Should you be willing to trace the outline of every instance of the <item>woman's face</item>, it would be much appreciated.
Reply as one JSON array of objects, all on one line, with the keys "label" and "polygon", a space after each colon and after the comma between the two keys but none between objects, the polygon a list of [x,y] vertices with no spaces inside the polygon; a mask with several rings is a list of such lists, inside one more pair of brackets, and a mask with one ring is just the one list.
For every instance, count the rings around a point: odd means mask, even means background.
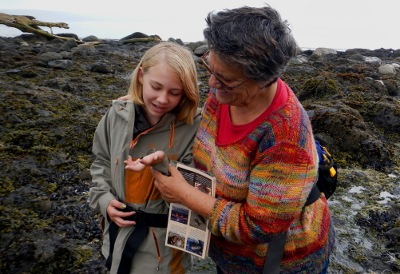
[{"label": "woman's face", "polygon": [[177,74],[173,71],[171,67],[162,62],[148,69],[145,73],[142,67],[140,68],[138,81],[143,85],[143,100],[145,105],[144,110],[145,116],[152,126],[159,121],[164,114],[174,109],[179,103],[184,93],[181,81]]},{"label": "woman's face", "polygon": [[213,75],[210,75],[209,83],[210,87],[215,88],[217,92],[216,93],[217,100],[222,104],[226,104],[239,107],[246,106],[256,103],[258,97],[257,96],[259,93],[259,88],[258,84],[254,81],[245,77],[243,72],[230,66],[220,62],[216,54],[214,54],[211,50],[208,61],[213,72],[226,83],[233,86],[240,84],[237,88],[231,89],[228,88],[222,83]]}]

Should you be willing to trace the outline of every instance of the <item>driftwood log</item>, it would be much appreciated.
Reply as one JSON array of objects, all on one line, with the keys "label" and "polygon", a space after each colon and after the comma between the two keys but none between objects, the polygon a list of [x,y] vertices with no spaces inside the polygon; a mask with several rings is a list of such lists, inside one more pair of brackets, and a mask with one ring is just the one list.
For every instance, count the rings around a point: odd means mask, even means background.
[{"label": "driftwood log", "polygon": [[[58,38],[64,40],[74,39],[70,37],[63,37],[52,34],[52,27],[55,27],[69,29],[68,24],[62,22],[58,23],[45,22],[36,20],[36,18],[32,16],[24,15],[12,15],[0,13],[0,23],[7,26],[16,28],[22,31],[22,32],[26,32],[35,34],[43,36],[50,39]],[[50,27],[51,33],[43,30],[39,26]],[[81,41],[77,41],[78,43]]]},{"label": "driftwood log", "polygon": [[161,41],[161,39],[157,37],[149,37],[145,38],[133,38],[121,41],[123,42],[123,44],[131,43],[142,42],[157,41]]}]

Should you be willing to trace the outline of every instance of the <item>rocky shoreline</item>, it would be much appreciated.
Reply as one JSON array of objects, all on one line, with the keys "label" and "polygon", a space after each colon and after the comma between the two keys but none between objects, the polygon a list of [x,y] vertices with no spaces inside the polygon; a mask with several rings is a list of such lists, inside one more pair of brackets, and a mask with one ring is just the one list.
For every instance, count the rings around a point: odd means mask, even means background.
[{"label": "rocky shoreline", "polygon": [[[91,152],[93,134],[98,122],[110,106],[112,100],[126,93],[129,77],[144,52],[159,41],[135,42],[131,38],[149,36],[136,33],[119,41],[98,39],[94,36],[87,37],[78,45],[74,40],[48,39],[34,35],[23,35],[13,38],[0,37],[0,161],[0,273],[107,273],[100,251],[102,238],[97,215],[90,210],[86,201],[91,182],[89,167],[93,160]],[[312,121],[315,137],[330,149],[339,165],[339,188],[329,201],[337,233],[337,245],[328,273],[400,273],[400,175],[399,162],[400,140],[400,49],[351,49],[344,52],[320,48],[315,50],[299,51],[297,58],[293,59],[283,77],[306,108]],[[208,92],[207,73],[198,58],[208,49],[203,42],[187,43],[197,63],[202,105]],[[212,261],[196,259],[191,274],[216,273]],[[182,44],[179,39],[169,39]]]}]

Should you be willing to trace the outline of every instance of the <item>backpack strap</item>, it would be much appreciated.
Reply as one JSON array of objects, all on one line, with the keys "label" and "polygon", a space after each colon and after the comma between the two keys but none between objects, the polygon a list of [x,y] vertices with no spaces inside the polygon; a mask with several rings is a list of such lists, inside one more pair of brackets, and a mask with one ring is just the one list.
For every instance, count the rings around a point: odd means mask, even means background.
[{"label": "backpack strap", "polygon": [[321,194],[321,193],[317,184],[315,184],[312,189],[310,193],[307,198],[306,202],[304,206],[305,207],[313,203],[319,199]]},{"label": "backpack strap", "polygon": [[[287,231],[286,231],[273,241],[269,243],[263,270],[263,274],[276,274],[280,273],[280,264],[283,258],[284,248],[286,243]],[[318,188],[317,184],[315,184],[312,189],[310,193],[304,206],[305,207],[313,203],[320,198],[320,192]]]}]

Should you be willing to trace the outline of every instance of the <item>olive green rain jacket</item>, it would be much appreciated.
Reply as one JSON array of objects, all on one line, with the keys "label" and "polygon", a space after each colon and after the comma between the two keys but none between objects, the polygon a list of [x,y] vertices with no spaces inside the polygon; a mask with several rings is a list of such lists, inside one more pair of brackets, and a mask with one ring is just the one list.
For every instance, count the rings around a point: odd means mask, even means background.
[{"label": "olive green rain jacket", "polygon": [[[91,208],[100,213],[105,217],[102,252],[107,260],[110,250],[109,227],[110,221],[107,217],[106,209],[111,200],[116,199],[136,209],[149,213],[168,214],[168,206],[153,183],[154,179],[151,174],[149,166],[143,172],[135,172],[125,169],[124,161],[130,155],[133,160],[145,155],[152,148],[164,151],[171,159],[193,167],[192,144],[201,118],[200,109],[196,113],[193,125],[188,125],[182,121],[176,122],[174,113],[166,113],[159,122],[150,129],[141,133],[133,141],[133,132],[135,117],[135,106],[134,102],[115,100],[112,106],[99,123],[94,135],[93,152],[96,157],[91,167],[92,181],[94,186],[89,191],[89,203]],[[147,274],[172,274],[184,273],[191,268],[191,255],[187,253],[165,246],[166,228],[151,228],[135,255],[132,263],[130,273]],[[135,226],[120,228],[115,242],[110,273],[117,273],[125,243]]]}]

